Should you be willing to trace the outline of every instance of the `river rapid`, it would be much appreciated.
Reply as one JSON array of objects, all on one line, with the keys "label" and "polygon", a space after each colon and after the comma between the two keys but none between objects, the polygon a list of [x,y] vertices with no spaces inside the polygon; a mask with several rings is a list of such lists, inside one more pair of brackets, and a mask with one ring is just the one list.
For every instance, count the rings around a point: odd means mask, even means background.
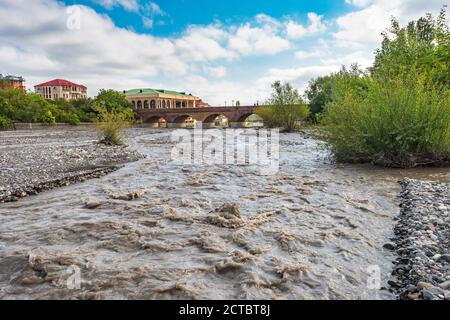
[{"label": "river rapid", "polygon": [[182,166],[171,162],[171,151],[174,145],[170,138],[172,130],[134,129],[128,132],[127,143],[146,157],[104,177],[49,191],[11,203],[0,203],[0,299],[394,299],[389,291],[372,286],[379,270],[381,288],[386,287],[392,267],[393,255],[381,247],[391,238],[395,217],[399,211],[397,195],[399,191],[398,180],[404,177],[434,180],[450,180],[449,171],[444,169],[397,170],[377,168],[367,165],[334,165],[321,142],[311,137],[295,133],[280,133],[280,166],[277,175],[264,175],[250,165],[209,165]]}]

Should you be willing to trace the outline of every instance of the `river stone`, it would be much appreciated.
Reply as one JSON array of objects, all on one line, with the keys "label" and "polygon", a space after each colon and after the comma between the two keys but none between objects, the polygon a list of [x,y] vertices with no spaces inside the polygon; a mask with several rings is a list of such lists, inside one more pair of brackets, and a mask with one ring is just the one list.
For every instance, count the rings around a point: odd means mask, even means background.
[{"label": "river stone", "polygon": [[437,261],[441,262],[445,262],[450,263],[450,254],[444,254],[440,256],[437,260]]},{"label": "river stone", "polygon": [[439,284],[439,287],[445,290],[446,290],[450,289],[450,281],[446,281],[444,282]]},{"label": "river stone", "polygon": [[433,300],[437,298],[437,296],[427,289],[423,289],[421,292],[422,296],[423,299],[428,300]]},{"label": "river stone", "polygon": [[384,248],[388,250],[393,250],[397,247],[396,246],[394,243],[390,242],[386,243],[383,245],[383,249]]}]

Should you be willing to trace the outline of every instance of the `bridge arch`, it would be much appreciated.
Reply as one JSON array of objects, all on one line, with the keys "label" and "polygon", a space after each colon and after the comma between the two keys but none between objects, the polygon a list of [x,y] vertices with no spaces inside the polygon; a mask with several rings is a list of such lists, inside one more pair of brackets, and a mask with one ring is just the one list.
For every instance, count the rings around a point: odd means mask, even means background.
[{"label": "bridge arch", "polygon": [[215,113],[208,115],[203,121],[203,127],[206,128],[224,127],[228,127],[229,121],[230,121],[228,117],[225,114],[221,113]]},{"label": "bridge arch", "polygon": [[175,117],[168,123],[168,127],[179,128],[193,127],[195,124],[196,119],[191,115],[187,114],[180,114]]},{"label": "bridge arch", "polygon": [[152,116],[145,121],[146,126],[153,128],[161,128],[166,127],[167,122],[165,118],[161,116]]},{"label": "bridge arch", "polygon": [[[247,127],[262,126],[263,124],[263,119],[253,112],[249,112],[241,115],[240,115],[234,119],[233,120],[231,124],[232,127]],[[250,116],[252,119],[253,117],[252,121],[249,121]],[[257,120],[259,121],[254,121]]]}]

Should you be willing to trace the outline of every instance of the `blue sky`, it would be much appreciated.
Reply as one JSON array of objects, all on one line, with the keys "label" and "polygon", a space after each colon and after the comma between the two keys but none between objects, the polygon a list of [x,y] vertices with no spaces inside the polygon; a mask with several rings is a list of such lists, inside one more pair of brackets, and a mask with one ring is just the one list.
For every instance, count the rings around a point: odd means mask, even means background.
[{"label": "blue sky", "polygon": [[336,71],[342,66],[357,62],[363,67],[369,67],[373,60],[373,52],[380,45],[382,31],[388,26],[391,15],[398,17],[403,24],[428,12],[437,14],[446,1],[442,0],[317,0],[313,1],[289,0],[111,0],[0,0],[0,73],[20,75],[26,78],[28,89],[41,82],[61,78],[86,85],[90,96],[95,96],[100,88],[123,90],[134,88],[163,88],[189,92],[198,96],[213,105],[231,104],[232,100],[240,100],[242,104],[250,104],[267,99],[271,91],[271,85],[275,80],[288,81],[302,92],[310,79]]},{"label": "blue sky", "polygon": [[[109,15],[119,27],[132,28],[138,32],[149,33],[160,36],[172,36],[183,32],[187,26],[192,24],[207,25],[217,20],[232,23],[241,23],[250,20],[258,14],[264,13],[278,19],[288,16],[294,17],[300,21],[307,22],[306,13],[315,12],[328,18],[336,17],[352,10],[353,6],[342,0],[316,0],[312,1],[290,0],[230,0],[226,1],[214,0],[174,0],[150,1],[141,1],[141,4],[156,3],[165,14],[161,15],[157,14],[153,16],[155,20],[154,27],[149,29],[142,22],[141,13],[131,9],[133,5],[127,7],[119,4],[113,5],[108,5],[112,1],[92,0],[72,0],[63,2],[70,5],[81,4],[90,6],[98,12]],[[134,1],[126,1],[123,3],[131,3]]]}]

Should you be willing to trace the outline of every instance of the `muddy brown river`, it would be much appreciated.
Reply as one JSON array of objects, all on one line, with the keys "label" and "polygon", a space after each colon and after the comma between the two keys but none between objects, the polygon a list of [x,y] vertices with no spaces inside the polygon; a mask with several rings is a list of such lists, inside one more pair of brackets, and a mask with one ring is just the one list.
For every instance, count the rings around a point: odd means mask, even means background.
[{"label": "muddy brown river", "polygon": [[[399,189],[397,181],[403,177],[436,180],[449,180],[448,170],[437,169],[417,170],[393,170],[376,168],[366,165],[334,165],[327,152],[318,140],[295,133],[280,135],[280,169],[276,175],[263,175],[253,167],[242,165],[211,165],[181,166],[171,162],[171,130],[137,129],[129,133],[128,144],[148,157],[104,177],[49,191],[11,203],[0,204],[0,299],[394,299],[385,288],[391,270],[393,255],[381,247],[392,236],[393,219],[399,212],[397,196]],[[373,268],[380,271],[380,290],[370,285]]]}]

